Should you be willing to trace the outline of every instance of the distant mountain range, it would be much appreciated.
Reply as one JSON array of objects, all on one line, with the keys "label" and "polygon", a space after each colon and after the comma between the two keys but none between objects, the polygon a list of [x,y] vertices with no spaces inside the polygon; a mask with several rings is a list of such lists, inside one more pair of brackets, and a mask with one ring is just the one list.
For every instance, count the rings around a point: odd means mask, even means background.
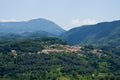
[{"label": "distant mountain range", "polygon": [[120,20],[111,22],[104,22],[93,25],[89,25],[81,26],[74,28],[68,31],[66,31],[59,26],[53,22],[45,19],[41,19],[41,18],[39,19],[34,19],[29,21],[17,22],[0,22],[0,42],[3,41],[9,40],[13,40],[26,38],[30,38],[47,37],[58,37],[63,39],[75,45],[87,45],[104,46],[120,46]]},{"label": "distant mountain range", "polygon": [[61,39],[62,38],[69,42],[73,44],[88,45],[97,45],[95,46],[99,45],[100,47],[100,45],[104,46],[102,45],[107,46],[120,46],[120,20],[116,21],[110,22],[104,22],[93,25],[89,25],[77,27],[70,30],[61,35]]},{"label": "distant mountain range", "polygon": [[43,34],[43,32],[48,34],[49,33],[55,35],[59,35],[65,32],[66,31],[59,26],[53,22],[45,19],[39,18],[41,19],[34,19],[29,21],[17,22],[0,22],[0,34],[2,35],[3,34],[7,34],[12,33],[19,34],[27,32],[31,32],[29,33],[34,32],[38,31],[36,32],[40,31],[39,32],[41,31]]}]

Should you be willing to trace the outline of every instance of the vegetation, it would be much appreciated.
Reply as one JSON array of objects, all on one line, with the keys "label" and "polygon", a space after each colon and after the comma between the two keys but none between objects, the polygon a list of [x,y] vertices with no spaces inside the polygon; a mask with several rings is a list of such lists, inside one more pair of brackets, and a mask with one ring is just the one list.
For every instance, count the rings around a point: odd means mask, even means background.
[{"label": "vegetation", "polygon": [[117,58],[119,60],[120,58],[119,58],[115,56],[114,57],[112,60],[110,56],[104,57],[106,56],[101,56],[103,57],[99,58],[95,55],[87,53],[83,56],[78,55],[80,54],[70,53],[59,53],[41,54],[26,54],[22,53],[17,55],[16,56],[15,58],[13,53],[2,54],[1,52],[0,57],[0,75],[1,79],[5,79],[11,80],[9,79],[22,80],[61,80],[82,80],[103,80],[101,79],[110,80],[119,80],[120,78],[120,71],[119,67],[120,65],[119,61],[113,60]]},{"label": "vegetation", "polygon": [[37,51],[40,50],[44,49],[46,45],[69,45],[66,42],[57,38],[52,37],[50,37],[45,38],[40,38],[27,40],[18,40],[5,42],[1,42],[0,45],[0,80],[120,80],[120,67],[119,69],[120,63],[120,55],[119,57],[117,53],[113,54],[114,49],[113,47],[112,51],[107,49],[107,47],[102,47],[86,46],[82,46],[82,47],[79,52],[75,53],[67,52],[58,52],[46,53],[42,53],[38,54]]},{"label": "vegetation", "polygon": [[0,45],[0,52],[7,53],[7,52],[11,52],[11,50],[16,50],[18,52],[31,52],[29,53],[35,52],[42,51],[40,50],[44,49],[45,44],[46,45],[59,44],[63,44],[64,45],[68,43],[64,41],[54,37],[43,37],[43,38],[29,39],[20,39],[12,41],[1,42]]},{"label": "vegetation", "polygon": [[100,23],[93,25],[89,25],[77,27],[70,30],[61,35],[61,39],[62,38],[69,42],[73,44],[87,45],[102,46],[111,46],[113,47],[120,46],[120,41],[119,43],[120,39],[120,20],[117,21],[110,22],[106,22]]}]

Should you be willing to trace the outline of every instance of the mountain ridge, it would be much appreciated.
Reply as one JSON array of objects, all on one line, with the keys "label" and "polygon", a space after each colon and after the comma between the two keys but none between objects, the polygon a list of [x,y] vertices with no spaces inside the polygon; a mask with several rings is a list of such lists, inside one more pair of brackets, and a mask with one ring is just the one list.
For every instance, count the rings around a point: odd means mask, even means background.
[{"label": "mountain ridge", "polygon": [[12,22],[0,22],[0,31],[1,29],[0,33],[19,33],[30,32],[41,31],[39,30],[43,31],[57,35],[59,35],[63,33],[64,32],[66,31],[60,27],[60,26],[53,22],[49,20],[41,18],[37,19],[33,19],[28,21]]},{"label": "mountain ridge", "polygon": [[108,22],[104,22],[93,25],[87,25],[80,27],[82,26],[74,28],[68,31],[61,35],[61,39],[62,38],[69,42],[73,44],[88,45],[113,45],[114,43],[114,46],[118,46],[119,45],[118,43],[120,39],[119,36],[120,38],[119,33],[120,35],[120,20],[116,21]]}]

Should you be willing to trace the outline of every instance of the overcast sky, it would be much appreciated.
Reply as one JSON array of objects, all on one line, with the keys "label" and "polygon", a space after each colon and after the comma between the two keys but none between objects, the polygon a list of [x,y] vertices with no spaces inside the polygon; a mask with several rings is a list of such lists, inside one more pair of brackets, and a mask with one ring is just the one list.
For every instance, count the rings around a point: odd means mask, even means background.
[{"label": "overcast sky", "polygon": [[59,25],[63,28],[67,30],[77,26],[89,24],[94,24],[98,22],[108,21],[119,20],[120,18],[120,0],[0,0],[0,21],[16,21],[16,20],[20,21],[34,19],[39,18],[43,18],[48,19],[52,21],[53,21]]}]

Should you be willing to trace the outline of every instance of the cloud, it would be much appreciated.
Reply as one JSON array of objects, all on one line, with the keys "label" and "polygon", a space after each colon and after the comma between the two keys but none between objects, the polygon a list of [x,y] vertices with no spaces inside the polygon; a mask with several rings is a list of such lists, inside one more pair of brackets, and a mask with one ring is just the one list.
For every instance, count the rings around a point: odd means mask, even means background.
[{"label": "cloud", "polygon": [[16,22],[20,20],[12,19],[8,19],[6,20],[0,20],[0,22]]},{"label": "cloud", "polygon": [[83,25],[96,24],[97,22],[97,21],[90,19],[86,19],[82,21],[82,25]]},{"label": "cloud", "polygon": [[74,25],[72,26],[76,25],[79,25],[80,24],[80,20],[79,19],[75,19],[71,21],[71,26]]},{"label": "cloud", "polygon": [[73,19],[71,22],[71,26],[79,26],[83,25],[96,24],[97,22],[95,20],[89,19],[82,20],[78,19]]},{"label": "cloud", "polygon": [[98,22],[95,20],[91,19],[87,19],[81,20],[77,18],[78,19],[73,19],[66,27],[67,31],[68,30],[74,27],[85,25],[96,24]]}]

